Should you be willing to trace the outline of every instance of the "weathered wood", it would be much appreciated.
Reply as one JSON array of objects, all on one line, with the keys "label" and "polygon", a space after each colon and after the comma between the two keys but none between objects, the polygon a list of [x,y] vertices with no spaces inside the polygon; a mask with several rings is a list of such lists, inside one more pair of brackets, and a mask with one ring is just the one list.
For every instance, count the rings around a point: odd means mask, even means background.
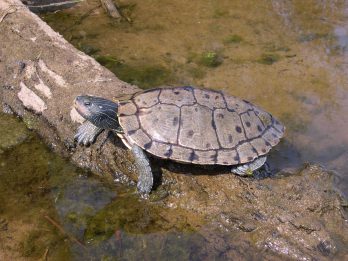
[{"label": "weathered wood", "polygon": [[[95,147],[86,150],[73,142],[73,137],[81,119],[71,106],[75,97],[80,94],[90,94],[109,97],[133,93],[139,89],[118,79],[111,72],[104,68],[92,58],[77,50],[60,35],[54,31],[36,15],[32,13],[18,0],[2,0],[0,4],[0,15],[3,19],[0,25],[0,102],[5,103],[18,115],[24,118],[29,117],[35,120],[38,132],[54,150],[69,157],[77,164],[84,167],[90,168],[96,172],[111,173],[110,178],[116,173],[122,173],[128,169],[127,158],[127,149],[106,143],[100,151]],[[124,170],[122,170],[114,164],[112,154],[116,151],[124,161],[121,165]],[[110,164],[97,159],[106,158],[110,156]],[[103,155],[103,150],[109,152]]]},{"label": "weathered wood", "polygon": [[116,6],[112,0],[100,0],[100,3],[101,1],[103,7],[110,17],[117,19],[120,19],[121,17],[120,13],[119,12],[116,7]]}]

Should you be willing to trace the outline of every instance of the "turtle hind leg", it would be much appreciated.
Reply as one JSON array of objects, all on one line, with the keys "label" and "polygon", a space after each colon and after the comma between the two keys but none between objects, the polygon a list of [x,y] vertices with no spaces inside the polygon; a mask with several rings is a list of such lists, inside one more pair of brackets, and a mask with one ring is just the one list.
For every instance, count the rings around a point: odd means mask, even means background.
[{"label": "turtle hind leg", "polygon": [[134,144],[131,149],[135,158],[135,163],[137,167],[139,175],[138,178],[137,187],[138,191],[143,195],[141,196],[147,197],[149,193],[150,193],[153,186],[153,175],[150,164],[149,160],[142,148]]},{"label": "turtle hind leg", "polygon": [[251,162],[240,165],[234,166],[231,170],[231,172],[241,176],[250,176],[258,173],[256,173],[258,169],[265,165],[267,157],[268,156],[262,156],[258,158]]},{"label": "turtle hind leg", "polygon": [[76,134],[75,133],[74,139],[77,140],[78,144],[81,144],[86,146],[92,144],[95,140],[97,136],[101,133],[103,129],[96,126],[91,123],[92,122],[87,121],[80,126],[79,127]]}]

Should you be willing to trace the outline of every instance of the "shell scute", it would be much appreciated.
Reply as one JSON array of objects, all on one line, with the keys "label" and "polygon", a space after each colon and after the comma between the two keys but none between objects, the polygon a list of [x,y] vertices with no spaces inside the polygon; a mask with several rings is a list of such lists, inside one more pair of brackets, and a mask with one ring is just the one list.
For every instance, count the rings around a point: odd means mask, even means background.
[{"label": "shell scute", "polygon": [[241,115],[241,119],[243,123],[243,127],[247,138],[250,139],[257,137],[263,132],[265,128],[261,121],[254,112],[255,111],[248,111],[242,114]]},{"label": "shell scute", "polygon": [[258,157],[258,155],[255,151],[254,149],[249,142],[245,142],[237,147],[237,151],[240,159],[239,159],[241,163],[249,162],[253,160]]},{"label": "shell scute", "polygon": [[151,148],[149,147],[152,147],[152,139],[141,129],[139,129],[135,131],[134,134],[129,136],[129,139],[137,144],[142,145],[141,147],[142,147],[147,150]]},{"label": "shell scute", "polygon": [[192,153],[193,149],[182,147],[177,145],[173,145],[172,148],[172,153],[170,158],[172,159],[176,159],[177,161],[184,162],[192,162]]},{"label": "shell scute", "polygon": [[236,150],[234,149],[228,150],[222,149],[224,150],[219,150],[218,153],[217,160],[217,164],[224,165],[234,165],[239,164],[239,157]]},{"label": "shell scute", "polygon": [[198,103],[201,105],[209,107],[210,109],[219,108],[226,108],[226,107],[223,95],[220,93],[215,91],[211,91],[202,89],[195,88],[197,89],[194,89],[194,95]]},{"label": "shell scute", "polygon": [[180,108],[173,105],[168,105],[158,104],[150,108],[140,108],[138,116],[142,127],[148,134],[154,140],[167,143],[176,143],[177,139],[177,135],[179,127],[178,121],[180,114]]},{"label": "shell scute", "polygon": [[192,106],[182,106],[181,111],[181,125],[178,142],[180,146],[181,145],[195,149],[207,150],[205,149],[219,149],[219,144],[217,139],[216,132],[212,123],[213,120],[212,115],[212,111],[207,107],[196,104]]},{"label": "shell scute", "polygon": [[138,119],[136,115],[126,115],[128,116],[123,116],[119,117],[119,121],[122,127],[123,126],[127,126],[127,128],[124,128],[125,132],[132,132],[139,129],[140,127],[140,125]]},{"label": "shell scute", "polygon": [[159,101],[158,97],[160,92],[158,89],[157,91],[147,92],[142,93],[142,95],[139,95],[134,98],[134,101],[138,107],[147,108],[151,107],[157,104]]},{"label": "shell scute", "polygon": [[239,142],[246,139],[242,128],[242,124],[238,113],[229,111],[224,109],[216,109],[214,112],[214,118],[216,126],[216,132],[222,148],[232,148],[236,146]]},{"label": "shell scute", "polygon": [[224,95],[227,105],[228,110],[235,111],[239,114],[240,114],[253,109],[253,105],[248,102],[245,101],[233,96]]},{"label": "shell scute", "polygon": [[217,161],[217,151],[215,150],[210,150],[206,151],[196,150],[195,153],[195,159],[193,159],[192,163],[206,162]]},{"label": "shell scute", "polygon": [[128,102],[121,102],[119,105],[119,115],[123,116],[132,115],[133,115],[137,112],[137,108],[135,104],[131,102],[127,101]]},{"label": "shell scute", "polygon": [[192,88],[187,87],[189,88],[174,88],[162,89],[159,98],[161,103],[175,105],[180,107],[181,106],[186,105],[186,106],[190,105],[194,105],[196,102],[193,93]]},{"label": "shell scute", "polygon": [[168,144],[155,141],[153,141],[151,146],[152,147],[148,149],[148,153],[149,152],[155,155],[159,155],[163,158],[167,158],[170,157],[171,153],[171,145]]}]

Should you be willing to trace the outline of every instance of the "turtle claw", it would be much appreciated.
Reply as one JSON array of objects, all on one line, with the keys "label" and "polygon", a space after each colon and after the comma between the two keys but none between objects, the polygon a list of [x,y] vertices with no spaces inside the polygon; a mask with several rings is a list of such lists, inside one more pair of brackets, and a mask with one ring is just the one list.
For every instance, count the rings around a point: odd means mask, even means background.
[{"label": "turtle claw", "polygon": [[252,176],[255,172],[257,170],[262,167],[265,163],[267,158],[266,156],[262,156],[258,158],[251,162],[236,166],[231,169],[231,172],[241,176]]},{"label": "turtle claw", "polygon": [[144,193],[143,191],[143,193],[138,190],[138,192],[140,196],[140,198],[147,200],[149,199],[149,194],[148,193]]},{"label": "turtle claw", "polygon": [[79,145],[89,146],[90,145],[94,142],[96,138],[100,133],[103,129],[100,128],[96,126],[89,122],[86,122],[79,127],[75,136],[74,135],[74,140],[76,140]]}]

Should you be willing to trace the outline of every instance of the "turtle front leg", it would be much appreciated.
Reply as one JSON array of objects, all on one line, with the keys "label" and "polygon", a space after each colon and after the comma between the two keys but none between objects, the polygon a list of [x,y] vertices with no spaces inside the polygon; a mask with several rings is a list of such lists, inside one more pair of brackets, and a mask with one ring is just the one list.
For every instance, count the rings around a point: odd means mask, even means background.
[{"label": "turtle front leg", "polygon": [[262,156],[258,158],[251,162],[236,166],[231,169],[231,172],[241,176],[250,176],[254,174],[252,173],[262,167],[265,163],[267,158],[267,156]]},{"label": "turtle front leg", "polygon": [[137,187],[138,191],[144,196],[147,197],[148,195],[151,191],[153,184],[153,175],[150,164],[149,160],[142,148],[134,144],[131,149],[135,158],[135,162],[139,173]]},{"label": "turtle front leg", "polygon": [[97,136],[101,133],[103,129],[96,126],[91,123],[92,122],[87,121],[80,126],[79,127],[75,136],[74,137],[75,140],[77,140],[78,144],[84,145],[86,146],[92,144],[95,140]]}]

